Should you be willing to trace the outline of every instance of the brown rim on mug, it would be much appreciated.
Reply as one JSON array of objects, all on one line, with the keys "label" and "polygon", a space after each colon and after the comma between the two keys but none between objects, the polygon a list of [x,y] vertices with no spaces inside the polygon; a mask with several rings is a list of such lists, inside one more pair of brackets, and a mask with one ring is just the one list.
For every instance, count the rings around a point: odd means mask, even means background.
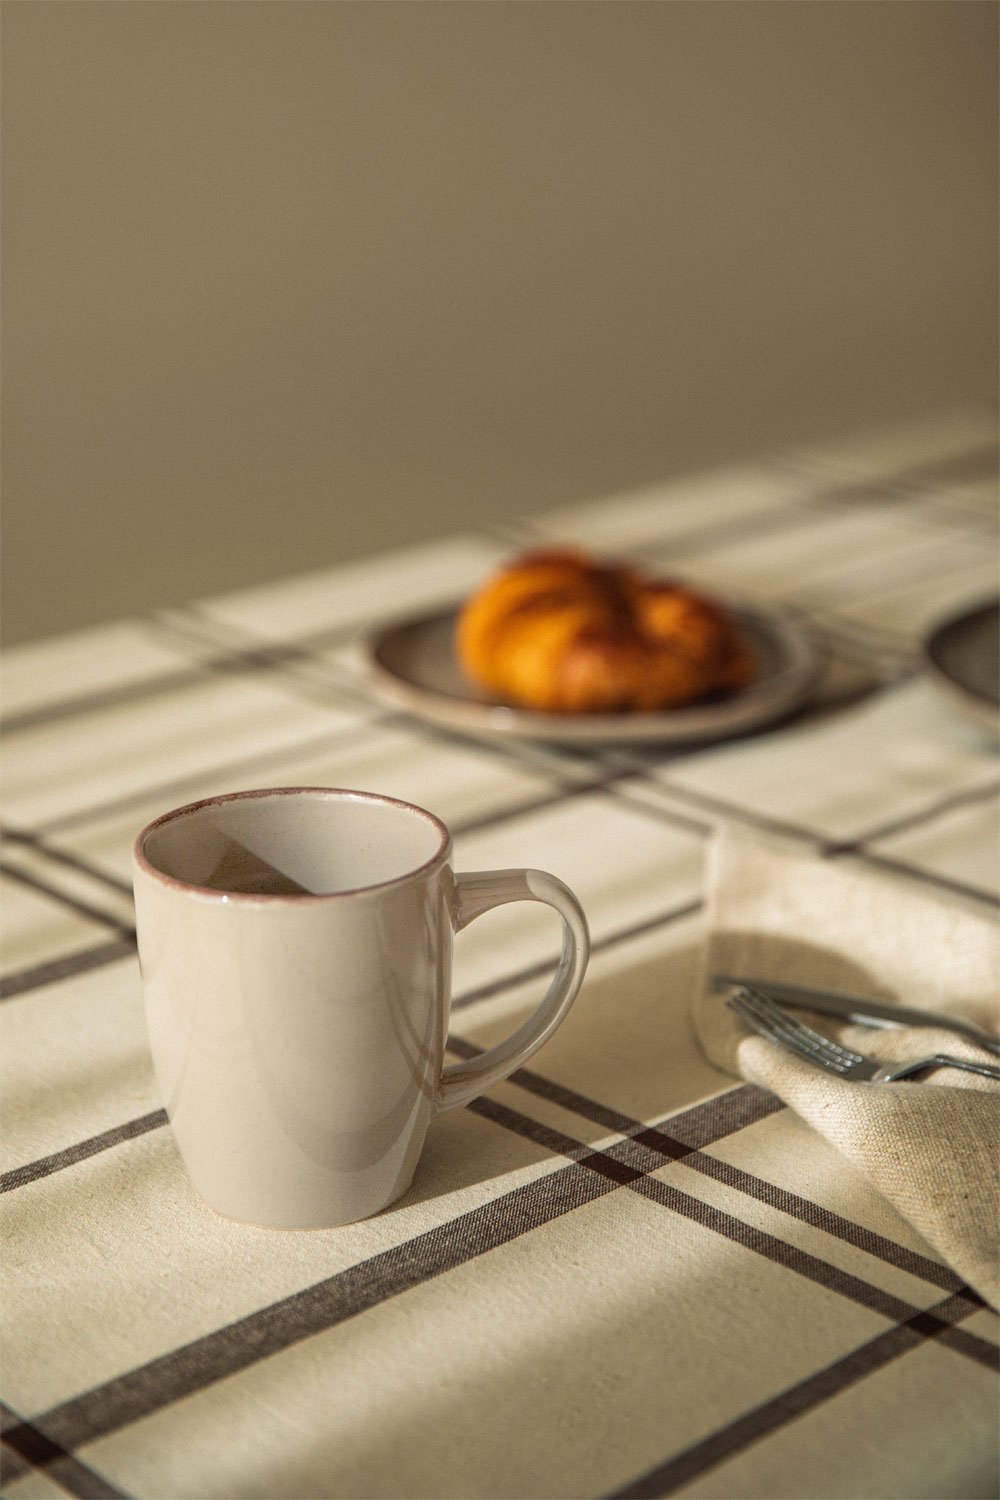
[{"label": "brown rim on mug", "polygon": [[[418,805],[388,795],[356,789],[309,786],[252,789],[215,795],[186,804],[160,815],[141,829],[132,845],[135,865],[144,873],[163,885],[204,899],[255,904],[315,902],[336,900],[385,890],[428,874],[446,862],[451,852],[452,842],[449,830],[439,817]],[[166,824],[209,808],[243,800],[273,798],[297,795],[375,804],[417,814],[437,832],[440,842],[434,854],[420,865],[384,881],[334,892],[257,893],[222,890],[170,875],[153,864],[144,851],[150,837]]]}]

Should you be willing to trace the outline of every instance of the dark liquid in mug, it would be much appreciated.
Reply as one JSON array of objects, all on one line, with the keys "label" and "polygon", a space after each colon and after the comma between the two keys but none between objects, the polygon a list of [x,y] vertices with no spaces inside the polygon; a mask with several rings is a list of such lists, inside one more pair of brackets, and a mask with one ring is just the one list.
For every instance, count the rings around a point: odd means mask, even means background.
[{"label": "dark liquid in mug", "polygon": [[206,887],[225,893],[256,895],[284,895],[309,894],[308,889],[245,848],[234,843],[228,846],[212,871],[201,883]]}]

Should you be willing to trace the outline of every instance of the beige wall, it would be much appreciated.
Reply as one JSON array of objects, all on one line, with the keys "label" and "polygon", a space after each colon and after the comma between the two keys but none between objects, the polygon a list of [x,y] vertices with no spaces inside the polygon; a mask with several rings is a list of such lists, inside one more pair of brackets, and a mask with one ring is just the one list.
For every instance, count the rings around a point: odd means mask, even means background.
[{"label": "beige wall", "polygon": [[996,6],[976,0],[717,0],[400,3],[7,0],[3,10],[5,631],[8,642],[237,586],[405,541],[824,435],[968,401],[996,401]]}]

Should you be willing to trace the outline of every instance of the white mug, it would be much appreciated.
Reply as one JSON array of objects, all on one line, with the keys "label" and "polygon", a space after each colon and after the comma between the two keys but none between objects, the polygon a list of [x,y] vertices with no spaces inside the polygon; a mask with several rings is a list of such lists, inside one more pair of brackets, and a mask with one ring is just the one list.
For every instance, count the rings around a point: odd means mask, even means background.
[{"label": "white mug", "polygon": [[[133,858],[140,965],[150,1043],[159,1089],[187,1172],[197,1192],[214,1210],[237,1220],[278,1228],[323,1228],[352,1222],[382,1210],[409,1187],[432,1116],[473,1099],[524,1063],[559,1026],[580,987],[590,950],[586,919],[574,894],[553,875],[528,869],[453,874],[449,831],[435,815],[410,804],[368,792],[318,788],[281,788],[241,792],[190,804],[160,816],[137,836]],[[453,934],[493,906],[516,900],[536,900],[556,908],[563,921],[562,959],[541,1004],[511,1037],[472,1060],[443,1067],[449,1013]]]}]

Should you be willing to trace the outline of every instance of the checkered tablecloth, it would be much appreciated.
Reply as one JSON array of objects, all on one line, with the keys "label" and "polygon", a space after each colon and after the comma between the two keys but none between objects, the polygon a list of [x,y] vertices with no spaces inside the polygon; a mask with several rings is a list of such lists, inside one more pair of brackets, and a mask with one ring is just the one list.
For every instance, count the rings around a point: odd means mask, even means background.
[{"label": "checkered tablecloth", "polygon": [[[818,860],[841,853],[988,916],[998,908],[996,742],[950,705],[919,669],[914,648],[932,621],[996,589],[995,428],[973,413],[559,510],[489,535],[467,535],[7,652],[4,673],[3,1039],[5,1332],[2,1345],[4,1496],[214,1497],[597,1497],[984,1497],[995,1493],[997,1319],[852,1168],[772,1095],[718,1072],[697,1049],[689,1012],[702,938],[705,843],[721,823],[781,832]],[[340,1230],[283,1233],[238,1226],[205,1209],[190,1189],[155,1092],[142,1015],[130,893],[130,847],[138,827],[167,808],[229,789],[296,784],[364,787],[419,803],[450,823],[459,870],[531,865],[555,872],[581,896],[593,931],[592,964],[571,1016],[526,1070],[433,1126],[412,1190],[385,1214]],[[363,642],[379,622],[459,598],[516,547],[542,539],[567,539],[799,614],[827,641],[832,665],[814,700],[792,720],[742,740],[696,749],[562,747],[448,732],[379,698],[368,675]],[[513,1030],[534,1003],[557,948],[557,918],[521,905],[487,917],[458,939],[451,1053],[467,1057]]]}]

